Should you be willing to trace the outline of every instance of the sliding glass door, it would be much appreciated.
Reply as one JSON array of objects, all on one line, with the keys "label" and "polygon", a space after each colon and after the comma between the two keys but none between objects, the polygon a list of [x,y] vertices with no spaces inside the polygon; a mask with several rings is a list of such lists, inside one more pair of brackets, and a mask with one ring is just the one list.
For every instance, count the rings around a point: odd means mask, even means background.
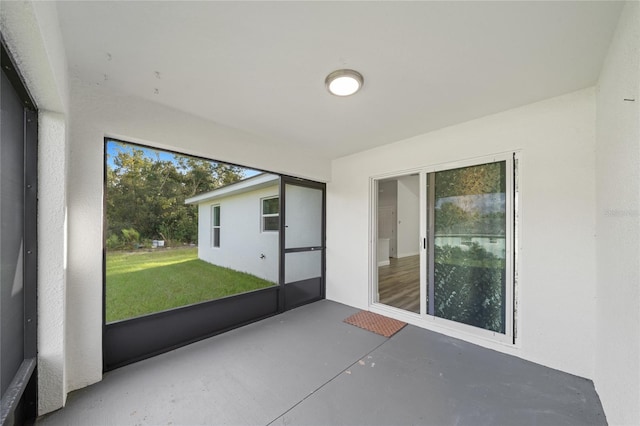
[{"label": "sliding glass door", "polygon": [[433,218],[428,248],[429,252],[427,269],[433,272],[429,276],[428,287],[431,295],[428,313],[442,318],[504,334],[505,330],[505,305],[506,247],[507,222],[506,217],[506,186],[505,161],[454,169],[429,174],[430,187],[428,203],[429,213]]},{"label": "sliding glass door", "polygon": [[[419,171],[412,175],[374,179],[374,213],[376,222],[372,227],[376,249],[371,258],[376,272],[372,299],[374,303],[401,310],[429,322],[492,336],[503,342],[511,339],[513,327],[513,244],[514,224],[513,191],[514,173],[512,156],[501,156],[473,163],[457,164]],[[407,235],[403,239],[411,242],[416,249],[413,262],[403,261],[402,248],[394,255],[388,251],[387,234],[400,241],[402,232]],[[396,212],[391,225],[384,209],[387,204],[393,204]],[[413,186],[420,188],[416,199],[400,194]],[[413,224],[407,210],[419,210],[419,216]],[[388,273],[391,267],[393,274]]]}]

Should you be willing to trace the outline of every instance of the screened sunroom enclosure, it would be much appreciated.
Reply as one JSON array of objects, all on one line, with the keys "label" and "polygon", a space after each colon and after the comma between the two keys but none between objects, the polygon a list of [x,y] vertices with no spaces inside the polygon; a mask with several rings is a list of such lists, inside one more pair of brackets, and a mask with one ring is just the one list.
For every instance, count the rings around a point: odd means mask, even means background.
[{"label": "screened sunroom enclosure", "polygon": [[440,165],[402,173],[376,177],[371,180],[371,306],[412,319],[414,323],[426,325],[441,325],[504,342],[513,342],[514,326],[514,289],[516,220],[516,154],[510,153],[467,161]]},{"label": "screened sunroom enclosure", "polygon": [[207,159],[107,138],[105,142],[105,201],[103,303],[103,350],[104,370],[108,371],[288,310],[325,298],[325,183],[273,174]]}]

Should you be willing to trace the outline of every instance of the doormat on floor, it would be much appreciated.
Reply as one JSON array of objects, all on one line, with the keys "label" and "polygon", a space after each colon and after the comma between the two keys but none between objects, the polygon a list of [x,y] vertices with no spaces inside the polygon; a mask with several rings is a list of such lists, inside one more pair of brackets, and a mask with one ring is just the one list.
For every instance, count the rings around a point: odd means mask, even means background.
[{"label": "doormat on floor", "polygon": [[378,314],[366,311],[361,311],[345,319],[344,322],[389,338],[402,329],[407,323],[380,315]]}]

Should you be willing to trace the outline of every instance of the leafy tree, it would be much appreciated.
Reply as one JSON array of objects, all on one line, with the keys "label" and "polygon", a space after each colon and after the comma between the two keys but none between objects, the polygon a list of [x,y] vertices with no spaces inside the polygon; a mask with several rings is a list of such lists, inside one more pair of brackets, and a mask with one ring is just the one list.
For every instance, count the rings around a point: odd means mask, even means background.
[{"label": "leafy tree", "polygon": [[436,201],[435,216],[435,229],[437,234],[496,235],[504,235],[506,223],[505,211],[498,208],[505,206],[500,204],[500,200],[504,200],[504,195],[506,191],[505,172],[505,161],[437,172],[435,190]]},{"label": "leafy tree", "polygon": [[158,151],[151,155],[150,150],[124,143],[108,142],[116,145],[116,152],[106,166],[106,211],[108,248],[121,247],[131,240],[131,230],[139,233],[137,241],[147,241],[153,239],[163,239],[173,243],[186,243],[197,242],[197,206],[185,205],[184,200],[197,194],[209,191],[242,179],[244,175],[244,169],[236,166],[175,154],[161,156]]},{"label": "leafy tree", "polygon": [[135,243],[139,242],[140,238],[140,236],[139,232],[132,228],[128,228],[130,229],[122,229],[122,233],[126,242],[131,243]]},{"label": "leafy tree", "polygon": [[504,179],[506,166],[504,161],[437,172],[435,190],[437,199],[463,194],[468,195],[475,195],[505,192],[505,183]]},{"label": "leafy tree", "polygon": [[[434,253],[435,298],[434,302],[436,315],[440,317],[502,333],[505,326],[504,316],[505,296],[505,259],[494,255],[475,242],[462,245],[435,245]],[[489,237],[504,236],[506,231],[506,213],[501,202],[506,191],[505,172],[505,162],[494,163],[437,172],[435,190],[436,203],[435,214],[435,233],[442,236],[454,235],[471,239],[475,236]]]}]

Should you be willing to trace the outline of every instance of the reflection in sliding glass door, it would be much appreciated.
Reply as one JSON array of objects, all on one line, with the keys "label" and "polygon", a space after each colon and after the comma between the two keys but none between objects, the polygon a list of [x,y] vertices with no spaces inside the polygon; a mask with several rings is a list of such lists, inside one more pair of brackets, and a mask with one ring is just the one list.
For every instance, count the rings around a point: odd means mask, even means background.
[{"label": "reflection in sliding glass door", "polygon": [[386,305],[416,313],[420,313],[420,249],[419,243],[420,229],[420,184],[419,175],[415,174],[381,180],[377,182],[377,266],[378,276],[377,301]]},{"label": "reflection in sliding glass door", "polygon": [[429,310],[432,315],[500,333],[505,333],[505,310],[506,246],[506,162],[493,163],[442,171],[430,175],[434,188],[428,203],[434,216],[433,231],[434,238],[429,241],[434,255],[430,260],[434,273],[430,278],[429,287],[432,291],[433,300]]}]

